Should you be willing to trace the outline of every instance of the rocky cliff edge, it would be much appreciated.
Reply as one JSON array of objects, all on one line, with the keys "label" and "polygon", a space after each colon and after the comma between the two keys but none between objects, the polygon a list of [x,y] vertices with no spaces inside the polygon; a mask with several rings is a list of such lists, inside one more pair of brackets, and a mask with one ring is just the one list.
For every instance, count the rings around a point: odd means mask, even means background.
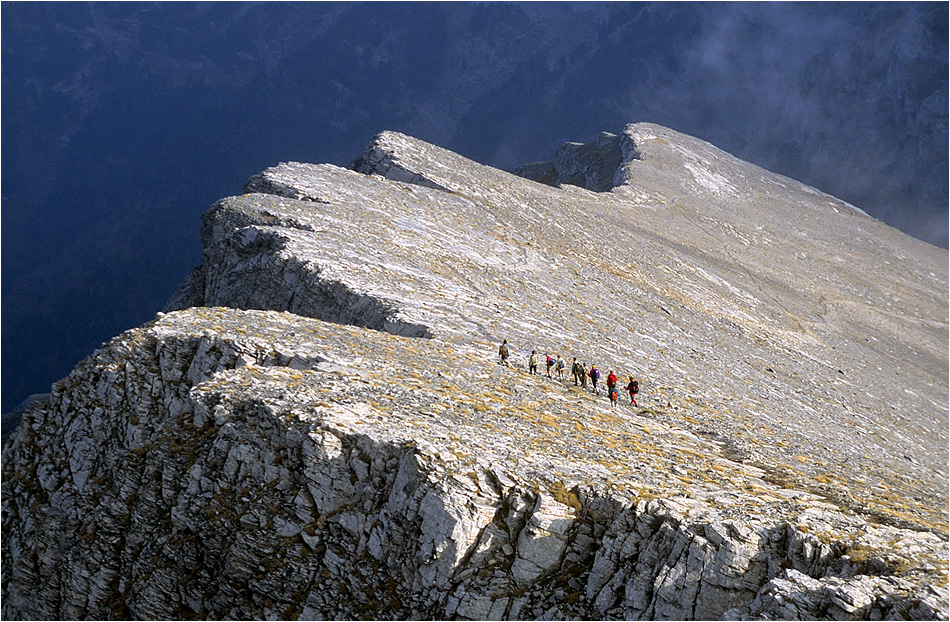
[{"label": "rocky cliff edge", "polygon": [[[400,134],[381,133],[349,170],[327,165],[284,163],[252,178],[242,195],[218,201],[202,220],[203,261],[157,319],[104,345],[29,409],[3,456],[3,618],[328,618],[609,619],[938,618],[947,616],[947,252],[908,238],[840,201],[659,126],[639,124],[624,129],[620,160],[600,158],[596,183],[545,185],[483,166]],[[555,353],[641,380],[639,404],[612,407],[604,396],[524,368],[531,350]],[[513,368],[496,364],[497,343],[506,337],[513,348]]]}]

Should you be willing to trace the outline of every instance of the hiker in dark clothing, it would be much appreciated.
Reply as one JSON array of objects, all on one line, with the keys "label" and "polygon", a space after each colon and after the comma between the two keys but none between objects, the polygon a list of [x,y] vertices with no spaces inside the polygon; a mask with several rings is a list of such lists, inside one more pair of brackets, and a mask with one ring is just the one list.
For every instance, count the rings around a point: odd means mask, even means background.
[{"label": "hiker in dark clothing", "polygon": [[597,389],[597,383],[600,376],[600,371],[595,367],[597,366],[592,364],[589,374],[592,383],[592,387],[596,395],[600,395]]},{"label": "hiker in dark clothing", "polygon": [[509,367],[508,360],[510,354],[506,338],[499,348],[499,355],[501,364]]},{"label": "hiker in dark clothing", "polygon": [[572,364],[571,373],[575,386],[578,386],[580,383],[581,377],[583,373],[583,369],[580,363],[577,362],[576,357],[572,358]]},{"label": "hiker in dark clothing", "polygon": [[638,392],[639,392],[638,381],[634,380],[632,376],[628,376],[630,381],[626,388],[629,392],[632,405],[637,406],[637,403],[635,397]]},{"label": "hiker in dark clothing", "polygon": [[531,356],[529,358],[529,373],[533,374],[537,374],[538,358],[536,350],[532,350]]}]

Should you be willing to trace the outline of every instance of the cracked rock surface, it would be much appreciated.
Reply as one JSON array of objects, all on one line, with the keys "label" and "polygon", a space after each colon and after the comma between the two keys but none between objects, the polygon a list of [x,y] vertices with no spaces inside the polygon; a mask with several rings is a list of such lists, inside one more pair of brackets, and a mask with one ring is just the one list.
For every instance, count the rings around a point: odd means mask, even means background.
[{"label": "cracked rock surface", "polygon": [[[588,146],[569,143],[554,160],[518,171],[544,183],[505,173],[400,134],[383,132],[349,168],[283,163],[250,179],[243,195],[222,199],[204,215],[201,262],[156,320],[110,340],[29,409],[3,456],[3,618],[90,618],[834,619],[945,618],[947,614],[947,252],[909,238],[837,199],[734,158],[710,145],[658,126],[638,123]],[[622,394],[619,404],[544,371],[544,352],[578,360],[641,382],[637,408]],[[497,364],[497,346],[504,337],[512,347],[512,367]],[[531,349],[543,355],[538,376],[526,372]]]}]

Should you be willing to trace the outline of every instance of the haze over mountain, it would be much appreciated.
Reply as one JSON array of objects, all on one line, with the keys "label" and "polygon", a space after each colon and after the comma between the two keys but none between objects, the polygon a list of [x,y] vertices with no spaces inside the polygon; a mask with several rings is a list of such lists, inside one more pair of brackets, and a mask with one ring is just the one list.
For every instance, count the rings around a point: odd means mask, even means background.
[{"label": "haze over mountain", "polygon": [[947,246],[947,13],[945,3],[858,4],[400,3],[158,3],[3,3],[2,8],[2,367],[2,405],[4,413],[29,394],[43,392],[102,341],[149,318],[199,259],[197,215],[260,169],[287,160],[347,163],[380,128],[401,131],[502,169],[548,158],[564,140],[591,140],[602,130],[617,132],[629,121],[652,121],[701,138],[739,157],[817,187],[933,244]]}]

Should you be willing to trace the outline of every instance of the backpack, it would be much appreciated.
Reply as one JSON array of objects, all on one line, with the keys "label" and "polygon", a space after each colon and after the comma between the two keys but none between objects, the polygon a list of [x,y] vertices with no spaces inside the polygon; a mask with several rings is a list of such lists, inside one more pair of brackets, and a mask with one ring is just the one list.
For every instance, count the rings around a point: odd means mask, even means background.
[{"label": "backpack", "polygon": [[563,360],[559,360],[557,365],[557,369],[560,370],[564,369],[565,365],[565,364]]},{"label": "backpack", "polygon": [[591,378],[595,380],[599,379],[600,375],[600,371],[595,368],[591,370],[590,374]]}]

